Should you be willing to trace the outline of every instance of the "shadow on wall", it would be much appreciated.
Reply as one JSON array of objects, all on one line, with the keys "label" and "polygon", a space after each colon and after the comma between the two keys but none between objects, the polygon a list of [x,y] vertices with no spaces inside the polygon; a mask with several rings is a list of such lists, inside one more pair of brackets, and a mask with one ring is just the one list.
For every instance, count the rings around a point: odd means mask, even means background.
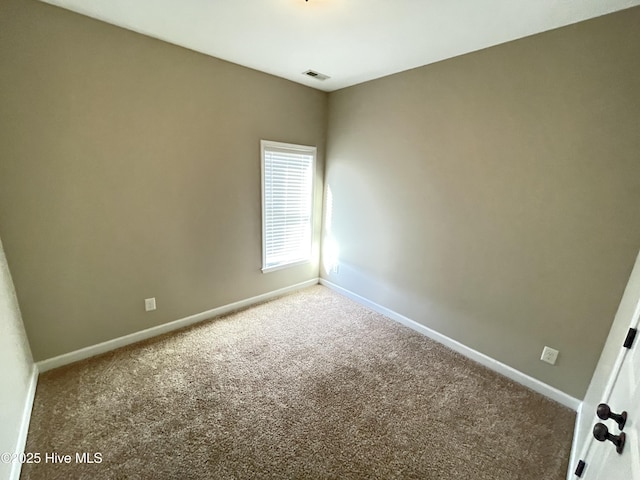
[{"label": "shadow on wall", "polygon": [[[0,426],[0,453],[24,452],[30,407],[35,389],[36,372],[23,324],[11,276],[2,244],[0,239]],[[0,462],[0,478],[18,478],[20,464],[16,462]]]}]

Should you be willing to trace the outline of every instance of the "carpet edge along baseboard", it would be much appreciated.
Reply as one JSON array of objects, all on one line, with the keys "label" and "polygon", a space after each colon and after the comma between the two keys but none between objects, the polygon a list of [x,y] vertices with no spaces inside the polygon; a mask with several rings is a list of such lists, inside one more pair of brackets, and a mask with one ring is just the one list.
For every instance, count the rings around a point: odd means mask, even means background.
[{"label": "carpet edge along baseboard", "polygon": [[193,325],[201,322],[275,298],[319,283],[319,278],[314,278],[306,281],[225,305],[173,321],[152,327],[94,345],[86,347],[37,362],[36,365],[40,373],[57,368],[120,348],[132,344]]},{"label": "carpet edge along baseboard", "polygon": [[313,279],[209,310],[177,320],[143,330],[44,360],[36,363],[39,372],[44,372],[101,354],[128,345],[173,331],[243,308],[319,283],[359,303],[436,341],[500,374],[545,396],[575,411],[579,409],[581,401],[558,389],[452,339],[413,320],[323,278]]},{"label": "carpet edge along baseboard", "polygon": [[569,408],[574,411],[578,411],[582,401],[558,389],[524,373],[489,356],[473,349],[453,339],[383,306],[323,278],[320,278],[319,283],[355,301],[360,304],[416,331],[482,365],[508,378]]}]

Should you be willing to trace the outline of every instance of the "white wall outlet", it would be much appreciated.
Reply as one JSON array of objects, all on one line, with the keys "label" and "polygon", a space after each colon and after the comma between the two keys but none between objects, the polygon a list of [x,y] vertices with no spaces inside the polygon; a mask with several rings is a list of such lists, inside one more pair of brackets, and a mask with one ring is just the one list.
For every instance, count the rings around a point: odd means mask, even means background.
[{"label": "white wall outlet", "polygon": [[339,275],[340,270],[339,267],[339,263],[336,262],[332,267],[330,273],[337,275]]},{"label": "white wall outlet", "polygon": [[544,348],[540,359],[543,361],[552,365],[555,365],[557,357],[559,353],[559,351],[555,349],[545,346]]},{"label": "white wall outlet", "polygon": [[145,299],[145,311],[151,311],[156,310],[156,300],[154,296],[153,298],[149,298]]}]

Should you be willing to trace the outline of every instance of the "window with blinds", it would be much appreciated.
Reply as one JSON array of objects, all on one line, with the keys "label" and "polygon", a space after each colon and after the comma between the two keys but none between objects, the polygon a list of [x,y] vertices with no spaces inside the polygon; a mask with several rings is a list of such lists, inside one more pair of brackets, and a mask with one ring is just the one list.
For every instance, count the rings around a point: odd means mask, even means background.
[{"label": "window with blinds", "polygon": [[261,144],[262,170],[263,249],[263,266],[262,271],[266,272],[295,264],[309,261],[311,257],[312,231],[313,190],[315,166],[316,148],[262,140]]}]

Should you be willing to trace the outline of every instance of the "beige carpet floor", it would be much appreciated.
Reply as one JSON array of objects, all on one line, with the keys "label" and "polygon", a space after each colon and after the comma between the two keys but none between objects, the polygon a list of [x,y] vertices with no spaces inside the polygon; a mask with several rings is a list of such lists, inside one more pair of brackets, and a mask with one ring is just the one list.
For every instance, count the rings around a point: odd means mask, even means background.
[{"label": "beige carpet floor", "polygon": [[[21,479],[388,479],[560,480],[565,477],[573,430],[574,412],[490,371],[419,334],[322,287],[317,286],[211,321],[40,375],[26,449],[44,455],[42,463],[24,465]],[[72,455],[71,464],[45,464],[44,454]],[[101,463],[76,463],[75,454],[85,453],[101,455]]]}]

